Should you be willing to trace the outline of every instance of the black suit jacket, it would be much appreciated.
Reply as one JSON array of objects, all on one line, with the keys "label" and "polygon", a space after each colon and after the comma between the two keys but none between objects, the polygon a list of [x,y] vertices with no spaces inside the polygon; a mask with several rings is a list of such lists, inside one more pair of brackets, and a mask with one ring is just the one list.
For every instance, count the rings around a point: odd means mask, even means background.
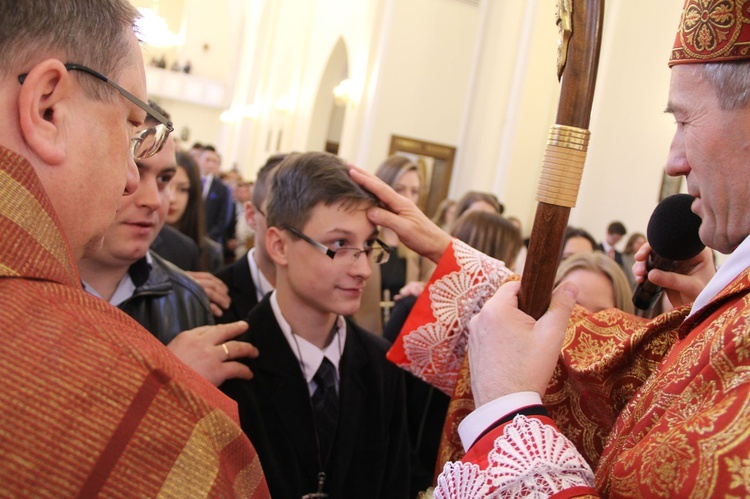
[{"label": "black suit jacket", "polygon": [[230,189],[215,175],[212,179],[207,195],[204,201],[205,220],[207,235],[216,242],[223,243],[223,239],[233,208],[233,201]]},{"label": "black suit jacket", "polygon": [[227,285],[229,294],[231,301],[230,307],[224,311],[222,317],[216,317],[216,322],[220,324],[228,323],[245,319],[252,308],[258,303],[255,285],[252,278],[247,255],[243,255],[237,261],[215,273],[215,276]]},{"label": "black suit jacket", "polygon": [[[385,359],[388,342],[363,330],[347,320],[347,336],[340,365],[340,410],[337,431],[331,456],[325,468],[327,476],[324,491],[332,498],[406,498],[409,494],[409,446],[406,426],[403,372]],[[319,464],[316,436],[308,387],[298,361],[275,320],[268,295],[248,316],[249,330],[239,338],[254,344],[260,352],[258,358],[245,361],[255,374],[252,380],[228,380],[220,388],[237,402],[242,427],[257,450],[272,497],[276,499],[299,498],[304,494],[317,491]]]}]

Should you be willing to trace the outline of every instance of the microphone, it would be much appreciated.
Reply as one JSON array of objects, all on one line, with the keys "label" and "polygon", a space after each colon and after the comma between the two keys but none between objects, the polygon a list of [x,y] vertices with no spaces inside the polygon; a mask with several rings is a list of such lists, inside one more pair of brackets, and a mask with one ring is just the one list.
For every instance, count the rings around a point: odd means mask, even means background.
[{"label": "microphone", "polygon": [[690,210],[694,197],[687,194],[675,194],[664,199],[656,207],[649,221],[647,229],[647,238],[652,250],[647,261],[647,274],[643,281],[637,285],[633,295],[633,303],[638,309],[647,310],[651,308],[662,293],[663,289],[649,281],[647,275],[650,270],[655,269],[666,271],[674,271],[680,261],[687,260],[696,256],[705,248],[699,237],[700,218]]}]

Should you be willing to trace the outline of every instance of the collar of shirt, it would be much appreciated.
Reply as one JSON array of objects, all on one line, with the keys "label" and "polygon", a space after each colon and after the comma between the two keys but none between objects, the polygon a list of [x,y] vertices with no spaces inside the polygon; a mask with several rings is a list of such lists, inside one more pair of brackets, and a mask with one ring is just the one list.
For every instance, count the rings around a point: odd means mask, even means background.
[{"label": "collar of shirt", "polygon": [[735,250],[728,258],[698,296],[694,302],[689,316],[698,311],[705,306],[716,296],[733,280],[743,272],[750,264],[750,237],[747,237]]},{"label": "collar of shirt", "polygon": [[255,287],[257,300],[260,302],[266,294],[274,289],[274,288],[266,278],[260,269],[254,257],[256,249],[252,248],[246,253],[246,259],[247,257],[250,270],[250,274]]},{"label": "collar of shirt", "polygon": [[[108,302],[116,307],[131,297],[137,288],[137,286],[133,279],[133,278],[129,269],[120,281],[114,293]],[[146,268],[150,271],[153,261],[149,252],[147,252],[144,258],[141,259],[134,263],[131,267],[137,264],[142,265],[140,262],[144,262],[148,267]],[[85,291],[102,299],[104,298],[92,287],[82,280],[82,284]]]},{"label": "collar of shirt", "polygon": [[327,347],[322,350],[298,335],[293,335],[289,324],[282,315],[278,303],[275,289],[270,298],[270,303],[277,322],[292,351],[300,364],[311,396],[318,386],[312,379],[326,356],[336,369],[337,377],[337,390],[338,388],[340,362],[346,340],[346,323],[342,316],[337,316],[336,331],[332,340]]},{"label": "collar of shirt", "polygon": [[207,196],[210,190],[211,184],[214,177],[214,175],[213,174],[209,174],[203,177],[202,176],[203,189],[202,193],[204,200]]}]

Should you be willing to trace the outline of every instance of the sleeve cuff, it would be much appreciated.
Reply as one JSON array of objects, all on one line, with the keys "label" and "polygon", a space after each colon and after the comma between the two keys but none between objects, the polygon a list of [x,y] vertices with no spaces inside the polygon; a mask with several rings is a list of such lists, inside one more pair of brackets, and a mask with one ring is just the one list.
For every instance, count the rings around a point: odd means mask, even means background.
[{"label": "sleeve cuff", "polygon": [[468,451],[471,446],[484,431],[504,416],[517,411],[522,408],[529,406],[542,404],[541,396],[535,392],[518,392],[501,397],[483,405],[469,414],[459,425],[458,432],[465,451]]}]

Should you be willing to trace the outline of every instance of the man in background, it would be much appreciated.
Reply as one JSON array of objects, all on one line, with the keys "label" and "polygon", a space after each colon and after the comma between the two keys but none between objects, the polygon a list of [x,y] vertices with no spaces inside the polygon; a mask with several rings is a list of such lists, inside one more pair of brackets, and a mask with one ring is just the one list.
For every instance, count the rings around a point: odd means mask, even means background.
[{"label": "man in background", "polygon": [[201,173],[201,178],[203,186],[203,195],[207,236],[219,244],[223,243],[225,232],[230,221],[233,204],[231,191],[221,180],[218,175],[221,164],[221,158],[212,145],[205,145],[203,149],[198,162]]},{"label": "man in background", "polygon": [[605,239],[599,244],[597,248],[606,254],[615,261],[621,267],[623,267],[623,262],[622,253],[617,250],[615,246],[619,243],[626,234],[627,231],[623,223],[618,221],[613,221],[608,225]]}]

